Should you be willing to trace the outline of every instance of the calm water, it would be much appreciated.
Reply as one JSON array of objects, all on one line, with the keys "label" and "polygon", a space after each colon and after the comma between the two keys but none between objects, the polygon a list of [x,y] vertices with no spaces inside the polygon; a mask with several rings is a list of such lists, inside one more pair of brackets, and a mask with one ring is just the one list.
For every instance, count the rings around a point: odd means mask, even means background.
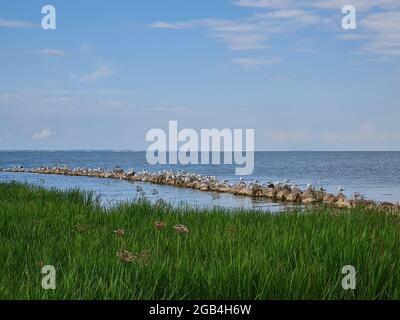
[{"label": "calm water", "polygon": [[[255,169],[253,175],[243,178],[248,181],[281,181],[288,179],[303,188],[309,183],[318,187],[323,186],[328,191],[337,193],[337,186],[345,188],[345,192],[349,197],[354,192],[360,192],[370,199],[381,201],[400,202],[400,152],[256,152],[255,157]],[[92,190],[101,195],[104,202],[110,202],[131,200],[137,197],[136,186],[141,184],[150,200],[155,201],[158,197],[176,205],[184,203],[197,206],[220,206],[232,208],[258,208],[272,210],[280,210],[280,206],[264,200],[256,200],[224,194],[218,196],[194,190],[147,184],[94,178],[2,173],[0,171],[0,181],[15,180],[64,189],[77,187],[84,190]],[[66,165],[70,167],[107,168],[113,168],[119,166],[125,169],[133,168],[137,171],[142,170],[156,171],[167,169],[198,173],[204,175],[212,175],[231,181],[237,181],[241,177],[235,176],[235,165],[183,165],[155,166],[147,164],[144,152],[82,151],[61,151],[57,152],[33,151],[0,151],[0,168],[7,168],[19,165],[29,168],[45,166]],[[159,193],[156,197],[152,195],[152,189],[157,189]]]}]

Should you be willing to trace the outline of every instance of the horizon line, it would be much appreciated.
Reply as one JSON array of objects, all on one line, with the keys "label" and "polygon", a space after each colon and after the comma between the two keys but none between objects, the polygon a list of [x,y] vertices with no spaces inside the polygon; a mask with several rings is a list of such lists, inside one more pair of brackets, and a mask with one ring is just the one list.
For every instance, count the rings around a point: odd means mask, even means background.
[{"label": "horizon line", "polygon": [[[147,150],[122,149],[121,149],[0,149],[0,152],[147,152]],[[254,150],[254,152],[400,152],[400,150],[323,150],[291,149],[293,150],[287,149],[289,150]],[[213,153],[218,152],[222,153],[227,152],[231,153],[236,151],[231,150],[229,151],[207,151]],[[166,153],[173,152],[180,152],[178,151],[166,151]],[[193,151],[199,153],[204,152],[208,152],[206,151]],[[243,150],[237,152],[251,152],[249,151]]]}]

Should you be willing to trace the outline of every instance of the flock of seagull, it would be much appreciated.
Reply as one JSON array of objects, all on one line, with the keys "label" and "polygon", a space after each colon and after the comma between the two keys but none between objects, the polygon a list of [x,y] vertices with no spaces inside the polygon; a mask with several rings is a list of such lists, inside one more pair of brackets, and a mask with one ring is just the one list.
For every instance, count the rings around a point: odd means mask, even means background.
[{"label": "flock of seagull", "polygon": [[[319,202],[333,204],[340,207],[351,207],[355,199],[364,199],[361,195],[349,199],[342,193],[346,190],[340,186],[336,187],[339,193],[335,195],[327,192],[323,187],[319,188],[315,188],[312,184],[307,184],[306,190],[301,190],[297,184],[292,182],[288,179],[282,181],[268,182],[261,182],[257,180],[250,181],[246,181],[243,177],[239,177],[238,181],[218,180],[217,176],[204,176],[195,173],[179,172],[164,170],[156,172],[151,172],[143,170],[137,172],[132,168],[124,171],[121,167],[117,166],[111,169],[103,168],[69,168],[65,165],[58,164],[53,167],[44,167],[33,169],[26,169],[22,166],[16,166],[11,169],[0,169],[0,171],[36,173],[41,174],[53,174],[75,176],[85,176],[103,178],[111,178],[123,180],[134,181],[149,182],[155,184],[161,184],[212,192],[211,193],[213,200],[217,199],[219,193],[229,193],[240,196],[263,197],[279,202],[287,202],[309,204]],[[143,187],[137,186],[135,191],[143,193]],[[154,196],[158,195],[158,191],[153,189],[152,193]]]}]

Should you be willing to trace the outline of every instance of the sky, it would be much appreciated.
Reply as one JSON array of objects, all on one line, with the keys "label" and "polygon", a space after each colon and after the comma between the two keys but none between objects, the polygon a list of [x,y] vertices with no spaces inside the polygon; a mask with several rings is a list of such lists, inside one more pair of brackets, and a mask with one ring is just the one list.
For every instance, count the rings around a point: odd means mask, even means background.
[{"label": "sky", "polygon": [[[82,149],[145,150],[150,145],[145,139],[147,131],[154,128],[168,129],[168,121],[177,120],[179,128],[255,129],[255,150],[400,150],[400,0],[168,0],[70,1],[2,0],[0,4],[0,150],[59,150]],[[357,28],[349,31],[342,28],[342,7],[348,3],[356,8]],[[53,5],[56,10],[56,30],[43,30],[41,26],[43,5]]]}]

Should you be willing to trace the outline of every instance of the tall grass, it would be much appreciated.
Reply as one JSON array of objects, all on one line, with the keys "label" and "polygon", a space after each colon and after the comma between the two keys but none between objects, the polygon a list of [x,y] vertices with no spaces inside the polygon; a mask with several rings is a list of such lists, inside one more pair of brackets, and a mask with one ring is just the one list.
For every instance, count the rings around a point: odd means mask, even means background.
[{"label": "tall grass", "polygon": [[[400,230],[399,217],[386,213],[359,208],[341,211],[322,207],[276,215],[259,212],[226,212],[219,209],[204,211],[153,206],[145,202],[120,205],[110,209],[102,208],[95,196],[77,191],[63,192],[13,183],[0,183],[0,298],[5,299],[398,299],[400,295],[400,259],[399,244]],[[357,290],[343,290],[341,283],[343,276],[341,270],[344,265],[353,265],[357,271]],[[54,265],[56,272],[56,290],[45,290],[41,288],[42,265]],[[135,254],[148,251],[148,259],[124,263],[115,254],[123,249]],[[178,235],[172,227],[178,223],[188,227],[190,233]],[[163,221],[167,227],[161,231],[153,228],[156,221]],[[113,232],[118,229],[125,229],[125,235],[119,237]]]}]

